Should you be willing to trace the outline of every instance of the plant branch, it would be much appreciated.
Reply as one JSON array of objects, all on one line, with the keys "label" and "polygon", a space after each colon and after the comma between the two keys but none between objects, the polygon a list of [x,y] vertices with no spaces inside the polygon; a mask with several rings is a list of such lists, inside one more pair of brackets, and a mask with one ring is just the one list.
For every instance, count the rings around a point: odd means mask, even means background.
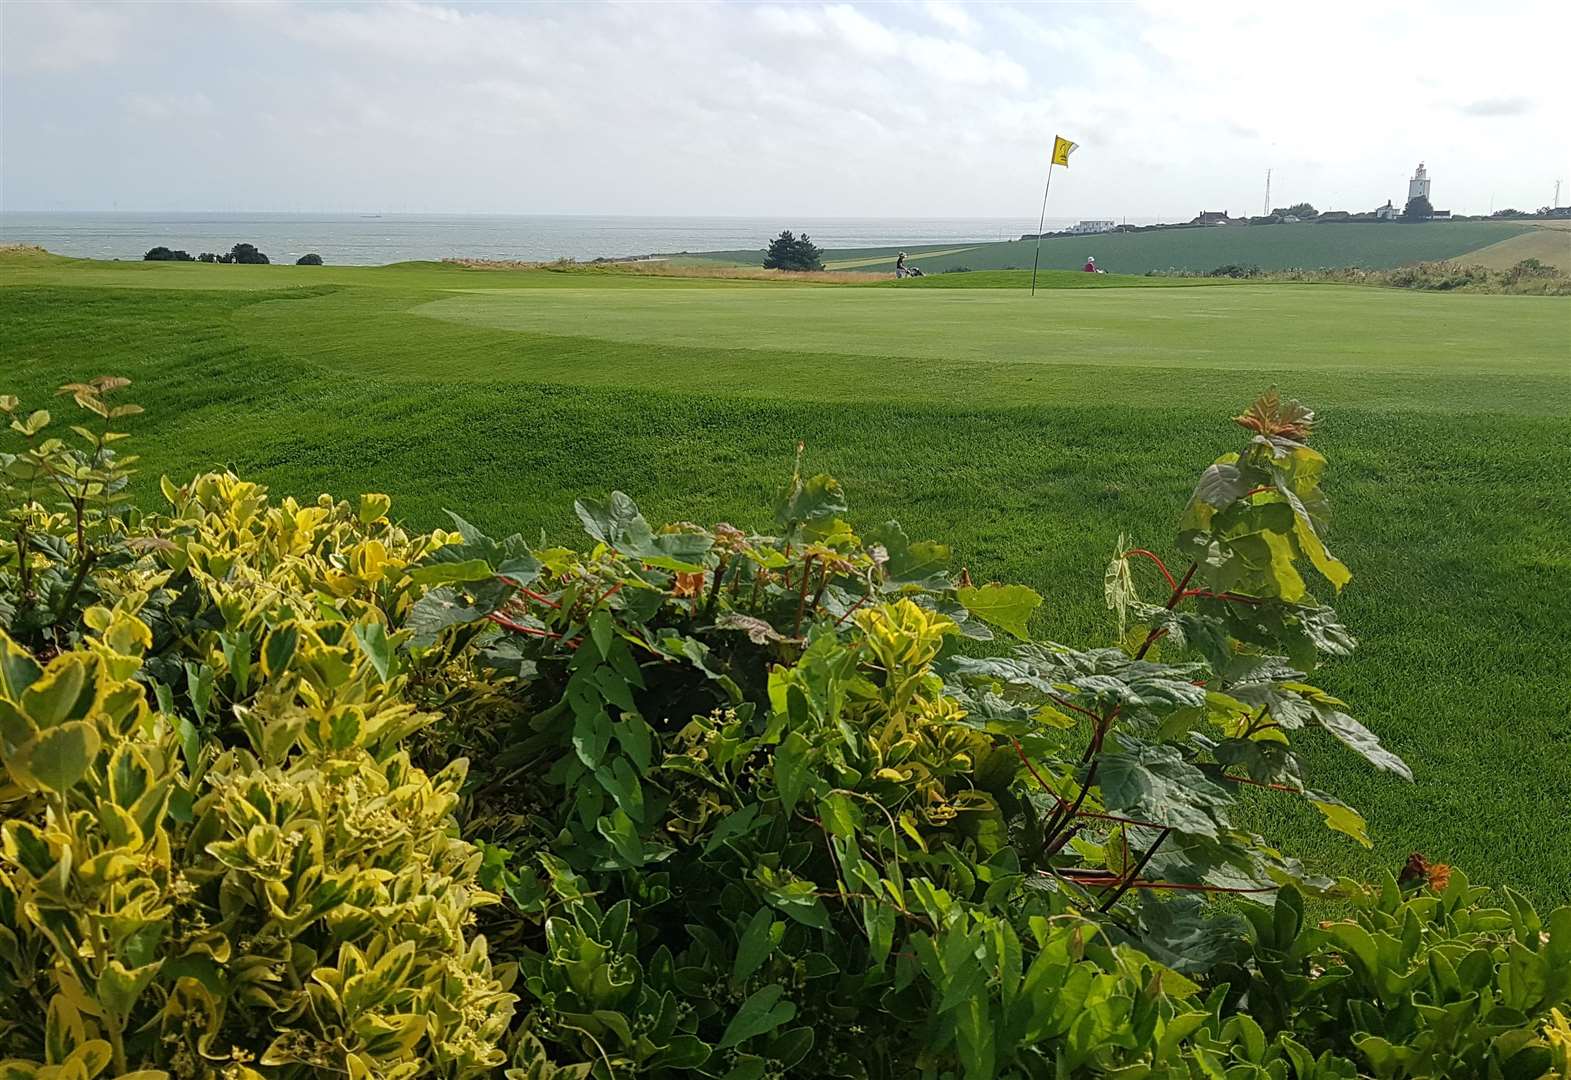
[{"label": "plant branch", "polygon": [[[1198,568],[1198,564],[1192,562],[1182,578],[1175,586],[1165,606],[1167,610],[1171,611],[1179,604],[1184,597],[1184,593]],[[1142,660],[1154,643],[1167,633],[1166,629],[1154,629],[1149,634],[1135,656],[1135,660]]]},{"label": "plant branch", "polygon": [[1171,833],[1171,828],[1164,828],[1143,854],[1121,883],[1117,886],[1098,909],[1104,913],[1110,910],[1138,880],[1140,874],[1148,864],[1158,849]]}]

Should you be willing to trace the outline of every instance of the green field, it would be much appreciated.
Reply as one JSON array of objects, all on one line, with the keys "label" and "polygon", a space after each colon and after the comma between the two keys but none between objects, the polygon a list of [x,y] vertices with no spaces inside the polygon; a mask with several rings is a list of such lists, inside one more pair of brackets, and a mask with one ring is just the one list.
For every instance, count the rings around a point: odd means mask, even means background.
[{"label": "green field", "polygon": [[[1089,253],[1107,270],[1127,274],[1170,270],[1207,271],[1226,264],[1254,265],[1267,269],[1344,267],[1387,268],[1411,262],[1451,259],[1531,230],[1531,225],[1507,222],[1436,222],[1421,224],[1297,224],[1170,229],[1158,231],[1047,238],[1041,242],[1041,267],[1069,270],[1082,268]],[[978,270],[1032,267],[1035,241],[981,243],[959,251],[954,244],[909,249],[911,263],[931,274],[962,268]],[[827,266],[892,272],[898,248],[835,249],[823,253]],[[717,252],[687,260],[759,266],[761,250]]]},{"label": "green field", "polygon": [[[1103,639],[1112,628],[1101,601],[1101,571],[1121,532],[1163,549],[1197,471],[1238,439],[1225,418],[1270,382],[1324,411],[1337,551],[1357,575],[1338,605],[1364,648],[1326,673],[1331,688],[1416,768],[1417,784],[1403,785],[1324,745],[1312,754],[1320,785],[1367,811],[1378,847],[1368,854],[1273,802],[1255,807],[1261,830],[1332,869],[1396,868],[1412,849],[1464,866],[1477,881],[1512,883],[1543,901],[1571,899],[1571,514],[1563,491],[1571,468],[1571,302],[1556,298],[1435,294],[1334,286],[1223,284],[1184,288],[1098,278],[1095,288],[1020,289],[819,286],[405,266],[375,269],[112,264],[0,255],[0,389],[40,403],[59,382],[103,372],[128,375],[148,413],[132,427],[146,468],[139,495],[154,502],[157,475],[230,465],[284,493],[388,491],[412,525],[435,526],[451,506],[486,528],[565,538],[577,531],[572,498],[623,488],[655,519],[733,520],[756,527],[801,438],[811,465],[842,477],[858,523],[898,517],[912,533],[948,539],[976,578],[1026,581],[1047,597],[1034,629],[1070,642]],[[945,282],[997,283],[999,277],[956,274]],[[1079,284],[1084,276],[1053,274],[1047,285]]]}]

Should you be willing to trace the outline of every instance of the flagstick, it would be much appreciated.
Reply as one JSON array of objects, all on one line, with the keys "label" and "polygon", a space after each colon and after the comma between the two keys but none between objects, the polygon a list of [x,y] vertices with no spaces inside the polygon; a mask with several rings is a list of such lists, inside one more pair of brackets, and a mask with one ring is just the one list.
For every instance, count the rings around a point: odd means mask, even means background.
[{"label": "flagstick", "polygon": [[1045,209],[1050,189],[1053,164],[1051,160],[1049,167],[1042,205],[1033,264],[1033,271],[1031,287],[1031,294],[1034,298],[1039,260],[1042,231],[1045,226]]}]

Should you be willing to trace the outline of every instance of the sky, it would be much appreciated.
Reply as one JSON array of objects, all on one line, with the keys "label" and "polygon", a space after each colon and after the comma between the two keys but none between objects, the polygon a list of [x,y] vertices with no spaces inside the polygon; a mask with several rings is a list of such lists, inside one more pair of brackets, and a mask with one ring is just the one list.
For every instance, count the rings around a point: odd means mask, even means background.
[{"label": "sky", "polygon": [[0,210],[208,210],[948,217],[1035,217],[1053,134],[1079,142],[1068,171],[1055,172],[1050,216],[1187,219],[1203,209],[1261,213],[1270,168],[1273,204],[1362,210],[1406,198],[1406,177],[1427,162],[1435,207],[1464,213],[1548,205],[1558,176],[1571,203],[1571,100],[1564,85],[1571,5],[1562,2],[1285,4],[1221,0],[968,4],[939,0],[881,3],[163,3],[0,0]]}]

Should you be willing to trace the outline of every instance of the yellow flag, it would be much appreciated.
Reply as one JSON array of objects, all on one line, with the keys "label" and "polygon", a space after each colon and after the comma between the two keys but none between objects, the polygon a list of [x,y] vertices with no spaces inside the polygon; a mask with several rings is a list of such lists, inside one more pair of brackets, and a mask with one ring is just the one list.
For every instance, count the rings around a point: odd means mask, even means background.
[{"label": "yellow flag", "polygon": [[1077,148],[1077,144],[1060,136],[1056,136],[1052,156],[1052,164],[1067,167],[1069,163],[1069,156]]}]

